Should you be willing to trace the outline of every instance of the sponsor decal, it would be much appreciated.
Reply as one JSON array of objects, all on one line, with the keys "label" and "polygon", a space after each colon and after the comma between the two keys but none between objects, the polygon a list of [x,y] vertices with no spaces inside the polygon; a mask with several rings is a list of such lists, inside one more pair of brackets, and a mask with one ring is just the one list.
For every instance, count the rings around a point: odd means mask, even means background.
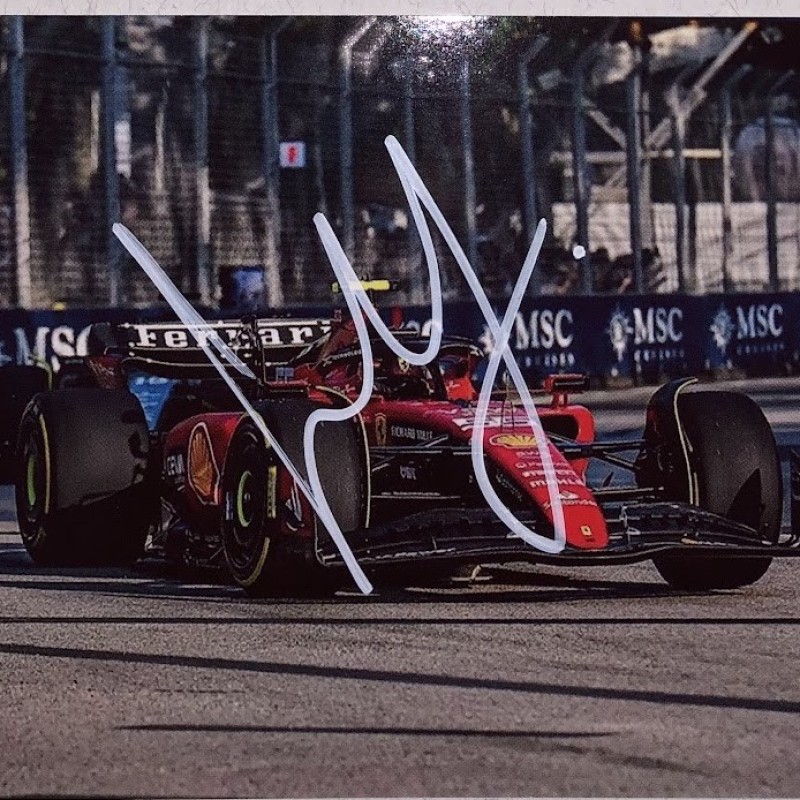
[{"label": "sponsor decal", "polygon": [[627,350],[628,342],[630,336],[633,332],[629,316],[623,312],[618,305],[610,317],[608,327],[606,330],[618,362],[622,361]]},{"label": "sponsor decal", "polygon": [[[576,362],[575,354],[572,349],[574,342],[574,318],[572,309],[535,308],[529,312],[517,312],[511,334],[510,344],[514,348],[518,362],[528,368],[536,367],[554,369],[574,366]],[[493,337],[487,325],[484,325],[479,341],[485,354],[489,356],[495,347]]]},{"label": "sponsor decal", "polygon": [[709,329],[711,332],[716,346],[724,355],[736,329],[730,314],[723,304],[721,305],[713,319]]},{"label": "sponsor decal", "polygon": [[408,439],[410,440],[424,442],[432,440],[435,437],[433,431],[429,430],[420,429],[408,426],[396,425],[391,425],[391,437],[396,438]]},{"label": "sponsor decal", "polygon": [[6,354],[5,350],[6,348],[6,343],[4,340],[0,340],[0,366],[3,366],[14,361],[14,358]]},{"label": "sponsor decal", "polygon": [[8,361],[13,360],[18,364],[28,364],[36,360],[43,361],[48,361],[54,370],[59,370],[61,358],[87,355],[87,341],[91,326],[87,325],[80,330],[72,325],[59,325],[52,328],[48,326],[39,326],[35,328],[32,341],[28,337],[26,327],[15,327],[13,331],[16,354],[16,359],[5,356]]},{"label": "sponsor decal", "polygon": [[380,413],[376,414],[374,419],[375,433],[375,437],[377,446],[382,447],[386,445],[387,439],[387,419],[385,414]]},{"label": "sponsor decal", "polygon": [[164,461],[164,477],[174,483],[180,485],[184,483],[186,475],[186,467],[183,453],[175,453],[167,456]]},{"label": "sponsor decal", "polygon": [[415,466],[409,465],[401,465],[399,469],[400,478],[406,480],[415,480],[417,479]]},{"label": "sponsor decal", "polygon": [[581,525],[580,531],[584,538],[590,540],[594,538],[593,532],[592,531],[591,526],[587,525]]},{"label": "sponsor decal", "polygon": [[[755,355],[779,352],[784,351],[784,342],[780,340],[784,332],[783,318],[784,310],[781,303],[751,303],[745,305],[737,304],[733,315],[724,304],[720,305],[709,327],[714,343],[721,355]],[[733,353],[729,352],[730,343],[734,343]]]},{"label": "sponsor decal", "polygon": [[[571,476],[564,474],[558,474],[557,478],[559,485],[566,485],[581,486],[585,485],[583,481],[575,475]],[[532,479],[527,481],[527,486],[534,489],[539,488],[544,488],[548,486],[548,481],[542,477],[540,478]]]},{"label": "sponsor decal", "polygon": [[533,434],[527,433],[522,434],[512,433],[505,433],[492,436],[489,440],[490,444],[513,449],[521,449],[534,447],[536,444],[536,440]]},{"label": "sponsor decal", "polygon": [[[564,506],[582,506],[593,507],[597,505],[594,500],[586,498],[570,500],[560,500]],[[550,500],[542,503],[542,508],[545,510],[549,510],[551,506]]]},{"label": "sponsor decal", "polygon": [[648,308],[633,306],[630,316],[618,304],[610,317],[606,332],[608,336],[618,364],[622,362],[631,344],[634,361],[638,364],[654,362],[658,363],[677,360],[686,357],[683,345],[683,310],[676,306],[652,306]]},{"label": "sponsor decal", "polygon": [[[528,425],[528,421],[527,416],[524,411],[521,412],[517,409],[510,409],[503,413],[487,415],[486,419],[485,428],[502,428],[512,425]],[[455,409],[449,413],[462,415],[453,419],[452,422],[462,430],[472,430],[474,427],[475,417],[475,413],[473,409]]]},{"label": "sponsor decal", "polygon": [[192,430],[189,438],[188,453],[188,482],[200,500],[205,504],[213,504],[218,496],[220,477],[220,472],[215,459],[209,432],[205,422],[200,422]]},{"label": "sponsor decal", "polygon": [[[150,324],[124,324],[119,327],[127,334],[129,347],[137,349],[183,349],[197,346],[197,339],[189,326],[177,324],[152,323]],[[277,320],[261,319],[256,323],[259,336],[264,346],[288,346],[305,344],[318,338],[329,330],[330,322],[326,320]],[[212,329],[228,344],[234,344],[242,328],[241,322],[233,321],[207,322],[208,328]],[[208,343],[208,332],[201,330],[196,333],[204,342]]]}]

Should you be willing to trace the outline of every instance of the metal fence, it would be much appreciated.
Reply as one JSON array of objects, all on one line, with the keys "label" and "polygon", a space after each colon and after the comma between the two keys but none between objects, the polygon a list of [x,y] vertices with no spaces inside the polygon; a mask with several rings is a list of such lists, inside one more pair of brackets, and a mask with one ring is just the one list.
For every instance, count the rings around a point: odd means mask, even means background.
[{"label": "metal fence", "polygon": [[[492,52],[492,63],[470,53],[446,53],[419,42],[399,47],[389,18],[250,19],[157,17],[81,18],[5,17],[0,78],[0,304],[7,307],[150,305],[160,298],[110,234],[110,223],[119,219],[136,233],[185,293],[207,305],[229,299],[233,275],[244,268],[256,274],[256,302],[273,306],[326,301],[332,274],[311,221],[317,210],[329,217],[357,271],[400,278],[406,302],[421,302],[428,294],[421,250],[383,140],[390,133],[402,142],[492,295],[504,297],[518,272],[538,217],[546,217],[550,231],[530,292],[560,295],[587,293],[759,291],[800,288],[800,110],[793,76],[740,68],[731,60],[754,27],[710,28],[691,34],[695,57],[675,66],[656,46],[650,55],[634,42],[602,43],[601,25],[593,43],[557,41],[541,33]],[[454,261],[438,241],[446,298],[465,297],[465,284]],[[300,143],[298,166],[281,168],[279,142]],[[588,255],[575,259],[572,248],[583,244]]]}]

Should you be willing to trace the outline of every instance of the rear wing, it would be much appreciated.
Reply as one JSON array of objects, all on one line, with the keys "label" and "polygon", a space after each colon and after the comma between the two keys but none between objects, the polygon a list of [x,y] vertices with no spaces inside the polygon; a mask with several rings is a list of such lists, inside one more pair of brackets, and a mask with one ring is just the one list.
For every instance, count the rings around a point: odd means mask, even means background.
[{"label": "rear wing", "polygon": [[[207,340],[208,334],[202,330],[176,322],[156,322],[150,323],[94,324],[89,335],[90,351],[95,353],[114,352],[125,357],[128,366],[168,377],[192,377],[203,378],[216,375],[216,371],[198,342],[197,337]],[[326,319],[282,319],[258,319],[255,327],[265,350],[266,366],[284,364],[331,329],[331,321]],[[240,320],[213,320],[206,323],[237,355],[247,350],[247,336],[239,337],[246,325]]]}]

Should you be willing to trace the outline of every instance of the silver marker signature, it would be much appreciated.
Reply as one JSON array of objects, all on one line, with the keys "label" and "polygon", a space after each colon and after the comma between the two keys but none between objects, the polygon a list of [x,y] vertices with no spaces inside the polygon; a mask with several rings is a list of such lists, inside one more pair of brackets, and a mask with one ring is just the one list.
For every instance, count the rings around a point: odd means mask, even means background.
[{"label": "silver marker signature", "polygon": [[[544,552],[555,553],[562,551],[566,540],[563,510],[548,444],[530,393],[517,363],[508,346],[510,330],[539,255],[546,229],[545,220],[540,222],[501,325],[498,321],[474,271],[446,220],[397,140],[390,135],[385,142],[413,214],[425,255],[431,287],[431,331],[429,344],[422,353],[409,351],[391,333],[368,298],[327,219],[321,214],[315,214],[314,221],[354,322],[363,357],[363,376],[361,389],[355,401],[345,409],[316,409],[306,421],[303,444],[309,479],[307,483],[275,439],[262,418],[227,372],[212,348],[242,373],[245,366],[192,307],[146,249],[127,228],[118,223],[113,226],[114,233],[151,279],[200,346],[264,436],[308,500],[315,513],[330,534],[358,587],[365,594],[372,592],[372,586],[357,561],[331,511],[320,482],[314,450],[314,435],[317,424],[324,421],[344,421],[360,413],[368,403],[374,389],[374,367],[369,335],[364,317],[370,321],[381,338],[394,353],[415,366],[431,362],[440,349],[442,333],[442,302],[438,264],[431,235],[420,201],[427,209],[455,258],[477,301],[495,342],[477,404],[475,424],[471,436],[471,456],[478,484],[489,506],[514,534]],[[483,441],[491,391],[501,360],[505,361],[511,380],[519,393],[535,438],[547,484],[554,525],[554,538],[545,537],[530,530],[504,505],[490,484],[484,461]]]}]

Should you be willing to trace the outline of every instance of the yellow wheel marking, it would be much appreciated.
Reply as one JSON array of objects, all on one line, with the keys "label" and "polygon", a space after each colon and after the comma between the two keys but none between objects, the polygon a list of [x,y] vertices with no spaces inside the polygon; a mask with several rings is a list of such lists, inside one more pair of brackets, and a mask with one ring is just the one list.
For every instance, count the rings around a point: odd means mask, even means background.
[{"label": "yellow wheel marking", "polygon": [[244,587],[249,587],[260,577],[267,555],[270,543],[270,537],[264,537],[264,542],[259,559],[255,567],[249,576],[239,581],[240,585]]},{"label": "yellow wheel marking", "polygon": [[50,508],[51,482],[51,464],[49,446],[49,441],[43,417],[39,416],[39,422],[43,439],[45,462],[45,498],[43,515],[48,514]]}]

